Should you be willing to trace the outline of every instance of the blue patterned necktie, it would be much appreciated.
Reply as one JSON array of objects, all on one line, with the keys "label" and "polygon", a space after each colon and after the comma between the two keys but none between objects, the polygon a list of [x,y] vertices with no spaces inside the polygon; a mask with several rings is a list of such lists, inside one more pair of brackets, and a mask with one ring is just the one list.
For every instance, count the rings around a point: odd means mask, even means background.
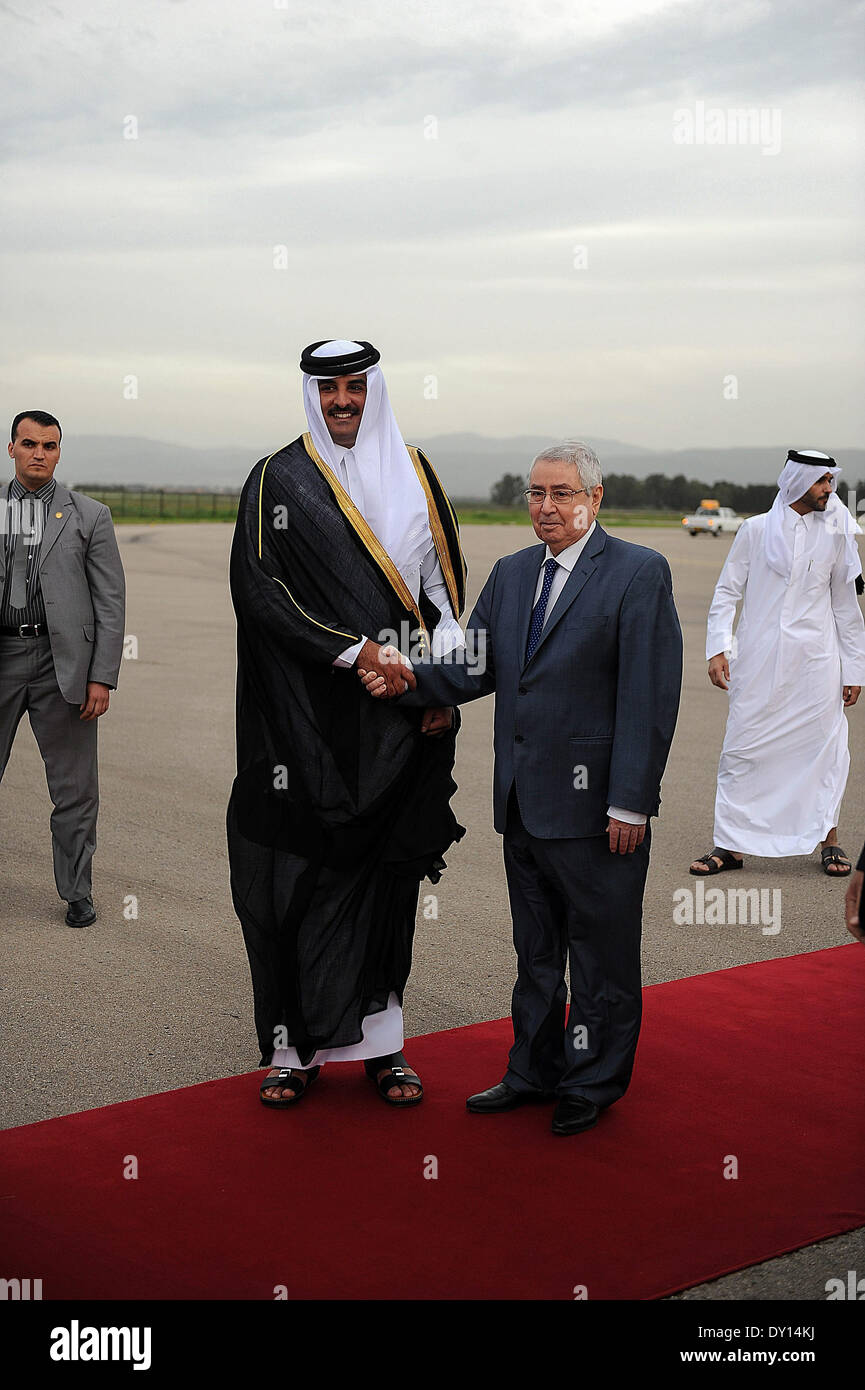
[{"label": "blue patterned necktie", "polygon": [[526,661],[530,660],[534,653],[540,640],[543,629],[546,612],[555,572],[558,566],[557,560],[553,556],[545,562],[545,571],[541,592],[532,614],[526,650]]}]

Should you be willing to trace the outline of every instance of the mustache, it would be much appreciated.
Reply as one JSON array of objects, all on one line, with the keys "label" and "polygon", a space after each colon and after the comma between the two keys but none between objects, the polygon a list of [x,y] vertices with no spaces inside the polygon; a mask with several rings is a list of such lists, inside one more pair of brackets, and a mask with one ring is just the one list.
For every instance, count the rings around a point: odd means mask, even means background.
[{"label": "mustache", "polygon": [[352,415],[357,415],[361,413],[356,406],[351,405],[347,406],[337,406],[335,405],[327,409],[327,415],[332,415],[336,412],[344,413],[347,411]]}]

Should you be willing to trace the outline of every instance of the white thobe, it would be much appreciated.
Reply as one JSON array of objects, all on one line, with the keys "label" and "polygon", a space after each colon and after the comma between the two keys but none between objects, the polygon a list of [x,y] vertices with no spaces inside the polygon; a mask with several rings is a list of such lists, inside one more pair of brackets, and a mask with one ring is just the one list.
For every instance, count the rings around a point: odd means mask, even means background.
[{"label": "white thobe", "polygon": [[[848,731],[842,701],[843,685],[865,685],[865,629],[853,582],[847,582],[844,537],[825,524],[825,515],[813,512],[801,516],[788,506],[783,519],[794,557],[788,581],[766,563],[763,538],[766,514],[751,517],[738,531],[716,586],[708,621],[707,660],[723,651],[730,658],[729,712],[719,768],[715,808],[714,845],[724,849],[771,858],[810,854],[836,824],[849,770]],[[738,600],[744,600],[735,636],[731,633]]]},{"label": "white thobe", "polygon": [[[309,1068],[333,1061],[351,1061],[394,1054],[401,1051],[404,1040],[403,1014],[395,993],[391,992],[386,1009],[362,1019],[362,1041],[348,1046],[320,1049],[305,1066]],[[441,618],[433,635],[431,650],[433,656],[439,656],[458,646],[464,645],[464,634],[453,613],[446,585],[431,533],[428,548],[418,568],[403,577],[417,603],[422,580],[425,594],[441,611]],[[363,511],[363,496],[356,473],[350,468],[354,453],[347,449],[337,461],[337,477],[359,510]],[[274,1049],[271,1066],[301,1068],[301,1063],[295,1047]],[[362,636],[360,641],[343,651],[335,661],[334,666],[352,667],[367,638]]]}]

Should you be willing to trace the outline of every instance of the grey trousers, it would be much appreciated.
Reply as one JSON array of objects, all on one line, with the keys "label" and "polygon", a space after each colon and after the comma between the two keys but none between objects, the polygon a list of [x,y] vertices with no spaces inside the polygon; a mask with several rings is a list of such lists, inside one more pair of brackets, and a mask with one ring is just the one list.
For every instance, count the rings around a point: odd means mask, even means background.
[{"label": "grey trousers", "polygon": [[[621,1097],[629,1085],[639,1034],[642,1008],[640,951],[643,895],[649,860],[650,830],[632,855],[611,854],[606,835],[577,839],[538,840],[525,830],[512,792],[504,841],[504,854],[519,971],[512,1002],[514,1041],[504,1079],[514,1090],[582,1096],[605,1108]],[[571,1002],[566,1024],[566,964],[570,973]]]},{"label": "grey trousers", "polygon": [[59,896],[68,902],[80,900],[91,894],[91,861],[96,845],[96,827],[98,807],[97,720],[81,721],[79,705],[67,703],[60,692],[54,670],[49,636],[28,638],[0,635],[0,780],[3,776],[19,723],[26,710],[45,765],[48,788],[54,806],[51,823],[55,880]]}]

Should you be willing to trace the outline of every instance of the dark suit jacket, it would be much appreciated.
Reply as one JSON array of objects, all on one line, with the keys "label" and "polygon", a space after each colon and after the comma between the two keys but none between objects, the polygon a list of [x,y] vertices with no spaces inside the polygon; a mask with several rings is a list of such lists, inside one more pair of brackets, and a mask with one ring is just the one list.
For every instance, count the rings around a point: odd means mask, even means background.
[{"label": "dark suit jacket", "polygon": [[528,833],[539,838],[576,838],[603,834],[609,805],[653,816],[659,808],[660,784],[676,724],[682,675],[682,641],[667,560],[651,549],[611,537],[597,524],[551,613],[531,662],[524,657],[536,586],[546,549],[542,543],[501,559],[494,566],[467,625],[467,657],[415,662],[418,689],[403,696],[400,703],[453,706],[495,691],[494,823],[499,833],[505,830],[509,792],[515,783],[521,816]]},{"label": "dark suit jacket", "polygon": [[[116,688],[123,647],[125,610],[125,579],[110,512],[106,505],[57,483],[42,538],[39,560],[39,575],[56,676],[62,696],[70,703],[81,704],[85,699],[88,680]],[[0,543],[0,589],[5,580],[5,547]],[[1,492],[8,497],[8,483]]]}]

